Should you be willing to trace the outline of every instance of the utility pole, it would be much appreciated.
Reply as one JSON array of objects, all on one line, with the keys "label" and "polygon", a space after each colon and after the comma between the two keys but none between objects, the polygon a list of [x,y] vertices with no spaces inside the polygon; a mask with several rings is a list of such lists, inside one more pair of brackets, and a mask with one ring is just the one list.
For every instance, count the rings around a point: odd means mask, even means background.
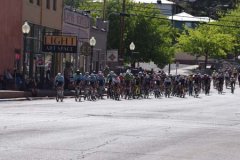
[{"label": "utility pole", "polygon": [[[175,0],[172,4],[171,11],[172,18],[171,20],[171,24],[172,30],[174,26],[173,25],[173,18],[174,12]],[[169,60],[168,69],[168,73],[170,76],[171,70],[171,64]],[[172,45],[173,45],[173,44],[172,43]]]},{"label": "utility pole", "polygon": [[126,8],[125,7],[126,5],[125,0],[123,0],[122,7],[122,13],[124,13],[120,15],[120,42],[119,47],[118,60],[120,65],[123,65],[124,59],[124,38],[125,22],[125,12]]},{"label": "utility pole", "polygon": [[104,22],[106,19],[106,0],[103,0],[103,13],[102,18]]}]

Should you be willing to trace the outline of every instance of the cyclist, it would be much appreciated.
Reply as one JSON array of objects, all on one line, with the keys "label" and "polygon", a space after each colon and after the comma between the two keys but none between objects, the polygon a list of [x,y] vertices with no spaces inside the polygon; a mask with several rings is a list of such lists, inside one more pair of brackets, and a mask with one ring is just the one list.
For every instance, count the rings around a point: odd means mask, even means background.
[{"label": "cyclist", "polygon": [[209,95],[210,92],[211,80],[210,76],[206,74],[204,74],[203,81],[204,88],[205,94],[205,95]]},{"label": "cyclist", "polygon": [[228,70],[226,70],[224,74],[225,84],[226,89],[230,83],[230,75]]},{"label": "cyclist", "polygon": [[83,78],[83,77],[82,73],[78,70],[77,70],[73,77],[74,81],[75,91],[76,96],[75,94],[76,97],[75,98],[76,102],[78,99],[79,97],[80,99],[81,89]]},{"label": "cyclist", "polygon": [[214,88],[216,88],[216,80],[218,73],[214,70],[212,74],[213,84]]},{"label": "cyclist", "polygon": [[96,78],[97,78],[98,92],[98,94],[99,98],[103,99],[103,94],[105,90],[105,78],[102,72],[103,71],[99,71]]},{"label": "cyclist", "polygon": [[61,89],[62,90],[63,90],[64,82],[64,76],[60,73],[58,73],[55,78],[55,84],[56,88],[60,87]]},{"label": "cyclist", "polygon": [[233,74],[230,79],[230,80],[231,93],[234,93],[235,84],[236,80]]},{"label": "cyclist", "polygon": [[169,97],[168,98],[170,97],[171,89],[172,81],[170,77],[171,76],[169,76],[165,78],[164,81],[165,93],[165,97]]},{"label": "cyclist", "polygon": [[192,96],[193,94],[193,75],[191,75],[193,74],[189,75],[188,80],[188,88],[189,96]]},{"label": "cyclist", "polygon": [[141,80],[142,76],[142,72],[141,71],[138,73],[139,74],[135,76],[135,88],[134,86],[135,90],[134,92],[136,92],[134,94],[139,97],[141,96],[141,92],[142,78]]},{"label": "cyclist", "polygon": [[129,99],[132,94],[132,90],[131,86],[132,84],[132,80],[133,78],[131,73],[130,70],[127,70],[124,76],[124,85],[125,95],[125,99],[128,98]]},{"label": "cyclist", "polygon": [[77,70],[73,78],[74,78],[74,83],[75,87],[79,86],[80,84],[83,79],[83,77],[82,73],[78,70]]},{"label": "cyclist", "polygon": [[55,81],[54,81],[56,88],[57,92],[56,99],[58,103],[59,99],[62,101],[63,101],[63,97],[64,87],[63,89],[64,83],[64,76],[60,73],[58,73],[55,78]]}]

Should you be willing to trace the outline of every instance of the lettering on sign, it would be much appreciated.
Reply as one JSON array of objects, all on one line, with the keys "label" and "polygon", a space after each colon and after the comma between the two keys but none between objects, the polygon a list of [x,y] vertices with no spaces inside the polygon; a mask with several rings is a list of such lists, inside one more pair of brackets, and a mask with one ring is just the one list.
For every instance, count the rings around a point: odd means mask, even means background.
[{"label": "lettering on sign", "polygon": [[74,36],[45,36],[44,39],[45,45],[54,45],[69,46],[76,46],[77,44],[77,38]]},{"label": "lettering on sign", "polygon": [[77,53],[77,37],[75,36],[55,36],[45,35],[44,37],[42,51],[45,52],[62,53]]}]

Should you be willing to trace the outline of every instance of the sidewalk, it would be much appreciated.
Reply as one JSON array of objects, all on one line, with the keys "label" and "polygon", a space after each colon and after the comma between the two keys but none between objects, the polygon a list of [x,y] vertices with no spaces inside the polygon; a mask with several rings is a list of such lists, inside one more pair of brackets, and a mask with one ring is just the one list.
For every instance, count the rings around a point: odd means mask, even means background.
[{"label": "sidewalk", "polygon": [[[29,100],[46,99],[50,99],[55,98],[56,92],[55,90],[39,90],[38,88],[38,93],[36,97],[32,97],[31,92],[29,91],[24,91],[6,90],[0,90],[0,101],[18,101]],[[69,90],[65,90],[64,92],[64,96],[74,96],[74,92]]]}]

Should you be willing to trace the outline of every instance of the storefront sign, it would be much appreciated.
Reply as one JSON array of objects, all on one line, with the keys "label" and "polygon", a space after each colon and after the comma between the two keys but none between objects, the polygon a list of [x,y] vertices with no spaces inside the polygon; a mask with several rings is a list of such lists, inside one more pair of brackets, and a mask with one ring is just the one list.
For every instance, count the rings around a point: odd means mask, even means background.
[{"label": "storefront sign", "polygon": [[42,51],[45,52],[62,53],[77,53],[77,37],[75,36],[67,36],[61,35],[63,36],[58,36],[44,35],[43,42]]},{"label": "storefront sign", "polygon": [[108,50],[107,53],[107,61],[110,62],[118,62],[118,51],[116,50]]}]

